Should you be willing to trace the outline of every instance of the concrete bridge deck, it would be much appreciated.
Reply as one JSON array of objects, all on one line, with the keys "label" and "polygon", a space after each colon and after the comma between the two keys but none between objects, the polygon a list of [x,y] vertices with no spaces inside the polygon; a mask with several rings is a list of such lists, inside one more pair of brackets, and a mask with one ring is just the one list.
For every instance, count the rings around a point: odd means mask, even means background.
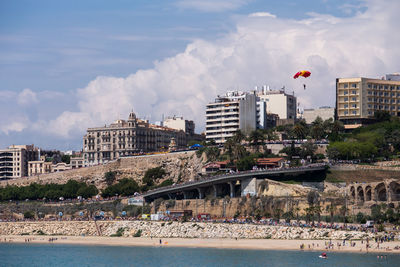
[{"label": "concrete bridge deck", "polygon": [[235,182],[249,180],[254,178],[259,179],[267,178],[272,176],[287,175],[298,175],[306,173],[324,171],[328,168],[326,164],[312,164],[306,166],[298,167],[284,168],[264,169],[230,173],[215,176],[211,176],[195,181],[164,187],[146,192],[143,196],[147,202],[160,197],[165,197],[172,198],[171,196],[176,194],[181,195],[185,198],[188,198],[188,192],[195,191],[194,198],[204,198],[205,189],[208,187],[212,187],[215,197],[218,193],[217,185],[225,184],[229,186],[229,193],[227,194],[234,198],[238,190],[235,190]]}]

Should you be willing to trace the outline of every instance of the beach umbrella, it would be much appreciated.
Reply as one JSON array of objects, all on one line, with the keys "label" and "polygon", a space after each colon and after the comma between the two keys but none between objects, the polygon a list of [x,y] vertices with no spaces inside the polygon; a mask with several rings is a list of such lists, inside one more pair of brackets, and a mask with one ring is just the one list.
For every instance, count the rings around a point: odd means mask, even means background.
[{"label": "beach umbrella", "polygon": [[126,216],[127,215],[126,211],[122,211],[122,216]]}]

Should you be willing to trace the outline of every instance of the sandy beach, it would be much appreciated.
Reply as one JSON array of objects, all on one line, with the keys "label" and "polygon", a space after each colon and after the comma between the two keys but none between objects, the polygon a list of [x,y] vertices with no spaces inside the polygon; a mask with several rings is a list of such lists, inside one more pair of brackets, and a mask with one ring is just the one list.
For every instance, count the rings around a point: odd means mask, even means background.
[{"label": "sandy beach", "polygon": [[[329,241],[323,240],[286,240],[264,239],[218,239],[162,238],[160,243],[160,238],[145,238],[123,237],[69,236],[20,236],[10,235],[8,236],[0,236],[0,243],[7,243],[46,244],[50,243],[55,244],[95,245],[126,246],[145,246],[180,247],[234,249],[280,250],[300,250],[301,244],[304,244],[304,251],[319,251],[350,252],[363,253],[367,252],[365,242],[355,241],[356,245],[351,247],[349,241],[343,246],[343,240],[331,240],[334,245],[334,249],[326,249],[326,245]],[[394,246],[400,246],[400,241],[381,243],[377,249],[377,243],[373,241],[370,245],[368,252],[381,253],[400,253],[400,250],[395,250]],[[50,238],[57,239],[53,241],[49,241]],[[341,244],[338,250],[337,244]]]}]

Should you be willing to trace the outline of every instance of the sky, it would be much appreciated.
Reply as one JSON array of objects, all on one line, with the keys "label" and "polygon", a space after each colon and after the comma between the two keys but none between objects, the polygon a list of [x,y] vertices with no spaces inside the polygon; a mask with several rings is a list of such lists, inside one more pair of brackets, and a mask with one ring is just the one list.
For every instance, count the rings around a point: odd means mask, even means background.
[{"label": "sky", "polygon": [[[196,132],[203,132],[205,123],[205,104],[214,100],[216,96],[230,90],[252,91],[255,86],[268,85],[274,89],[285,87],[286,91],[296,95],[301,108],[313,108],[323,106],[335,106],[335,79],[339,77],[364,77],[379,78],[388,73],[400,72],[400,15],[400,0],[310,0],[306,1],[230,0],[174,0],[168,1],[130,0],[64,0],[1,0],[0,7],[0,149],[15,144],[33,144],[44,149],[77,150],[82,149],[82,137],[88,127],[102,126],[118,119],[126,119],[132,110],[141,118],[155,122],[166,116],[177,115],[196,122]],[[311,71],[312,75],[306,80],[307,90],[303,89],[304,80],[293,80],[293,74],[302,69]]]}]

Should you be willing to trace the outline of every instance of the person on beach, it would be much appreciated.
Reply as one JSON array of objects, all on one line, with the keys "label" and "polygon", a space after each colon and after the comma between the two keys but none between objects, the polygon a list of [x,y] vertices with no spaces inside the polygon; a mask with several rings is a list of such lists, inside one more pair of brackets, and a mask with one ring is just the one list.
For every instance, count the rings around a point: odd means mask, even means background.
[{"label": "person on beach", "polygon": [[159,242],[161,246],[162,244],[162,240],[160,238]]}]

